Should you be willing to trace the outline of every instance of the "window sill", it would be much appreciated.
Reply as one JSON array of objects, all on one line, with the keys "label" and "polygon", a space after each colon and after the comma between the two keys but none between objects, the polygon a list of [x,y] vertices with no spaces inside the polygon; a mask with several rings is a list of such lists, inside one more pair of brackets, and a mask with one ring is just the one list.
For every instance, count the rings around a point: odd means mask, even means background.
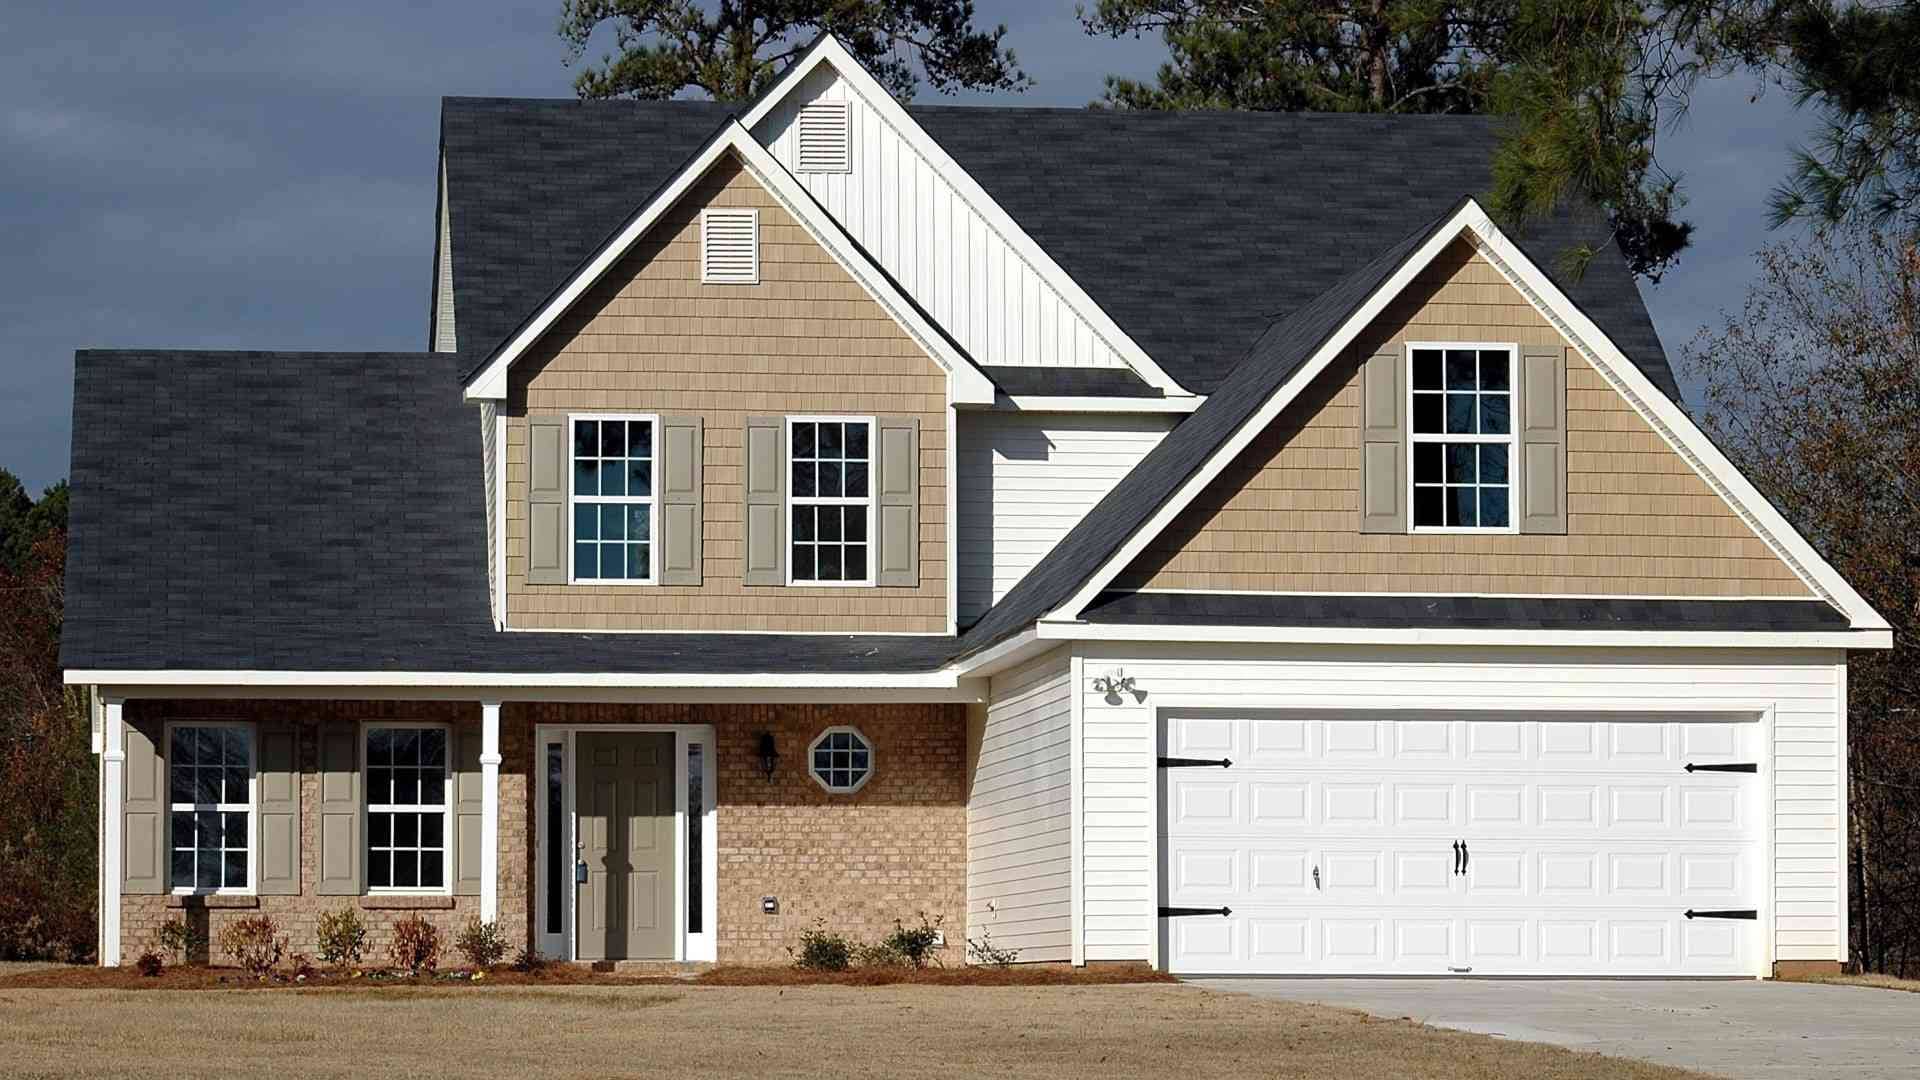
[{"label": "window sill", "polygon": [[259,897],[254,895],[214,894],[169,894],[166,899],[166,907],[170,909],[249,910],[259,908]]},{"label": "window sill", "polygon": [[363,910],[449,910],[455,908],[455,897],[439,895],[364,895],[358,898],[358,906]]}]

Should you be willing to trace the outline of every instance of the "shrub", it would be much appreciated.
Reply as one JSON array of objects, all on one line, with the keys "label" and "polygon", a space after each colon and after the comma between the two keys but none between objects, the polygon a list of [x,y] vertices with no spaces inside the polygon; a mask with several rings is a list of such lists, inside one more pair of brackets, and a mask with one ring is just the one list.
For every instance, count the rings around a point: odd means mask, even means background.
[{"label": "shrub", "polygon": [[1018,948],[1002,948],[995,946],[992,942],[990,933],[984,931],[978,939],[969,938],[966,943],[969,956],[978,964],[996,967],[1008,967],[1017,962],[1019,952]]},{"label": "shrub", "polygon": [[393,939],[389,947],[389,956],[393,964],[411,975],[430,974],[437,969],[440,947],[438,930],[433,924],[418,914],[414,914],[400,920],[392,926]]},{"label": "shrub", "polygon": [[827,930],[823,919],[813,927],[802,932],[799,950],[789,947],[787,951],[794,957],[795,966],[804,970],[821,971],[844,971],[849,969],[856,947],[846,936]]},{"label": "shrub", "polygon": [[197,956],[205,956],[208,944],[204,928],[195,928],[182,919],[173,919],[161,925],[156,934],[156,943],[159,950],[171,957],[176,965],[185,963]]},{"label": "shrub", "polygon": [[483,969],[491,969],[500,964],[507,954],[508,942],[497,921],[483,922],[477,917],[471,917],[454,942],[455,947],[472,967]]},{"label": "shrub", "polygon": [[363,961],[368,933],[366,925],[353,908],[347,907],[334,911],[323,913],[318,921],[317,938],[318,954],[322,961],[332,966],[357,965]]},{"label": "shrub", "polygon": [[162,957],[155,951],[149,949],[141,953],[135,962],[135,969],[144,977],[156,977],[160,975],[165,967]]},{"label": "shrub", "polygon": [[854,946],[854,958],[856,965],[862,968],[890,968],[907,966],[907,960],[885,940],[875,943],[861,943]]},{"label": "shrub", "polygon": [[318,973],[312,963],[312,958],[309,954],[302,952],[292,952],[287,960],[293,977],[304,980]]},{"label": "shrub", "polygon": [[908,927],[899,920],[895,920],[895,929],[882,940],[882,946],[906,963],[917,969],[926,967],[929,961],[938,962],[934,954],[942,939],[940,928],[945,916],[934,917],[930,922],[926,911],[918,912],[918,926]]},{"label": "shrub", "polygon": [[262,977],[279,965],[286,946],[286,940],[279,935],[276,921],[266,914],[235,919],[222,929],[219,936],[221,951],[249,974]]}]

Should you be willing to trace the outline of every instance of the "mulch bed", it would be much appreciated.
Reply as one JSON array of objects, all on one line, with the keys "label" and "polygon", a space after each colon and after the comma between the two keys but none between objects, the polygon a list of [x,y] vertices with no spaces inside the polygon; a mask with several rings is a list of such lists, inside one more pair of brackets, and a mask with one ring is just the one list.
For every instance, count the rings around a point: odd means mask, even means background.
[{"label": "mulch bed", "polygon": [[691,974],[597,972],[584,965],[551,964],[527,971],[504,968],[478,975],[464,970],[444,972],[436,976],[404,977],[383,973],[322,970],[299,980],[283,972],[261,980],[233,967],[171,966],[155,976],[144,976],[131,967],[110,968],[77,966],[43,969],[0,977],[0,990],[27,989],[200,990],[352,988],[360,991],[381,987],[598,986],[699,985],[724,986],[874,986],[907,985],[956,986],[1060,986],[1176,982],[1173,977],[1143,965],[1111,964],[1080,968],[1051,964],[913,969],[877,967],[840,972],[820,972],[773,966],[722,966]]}]

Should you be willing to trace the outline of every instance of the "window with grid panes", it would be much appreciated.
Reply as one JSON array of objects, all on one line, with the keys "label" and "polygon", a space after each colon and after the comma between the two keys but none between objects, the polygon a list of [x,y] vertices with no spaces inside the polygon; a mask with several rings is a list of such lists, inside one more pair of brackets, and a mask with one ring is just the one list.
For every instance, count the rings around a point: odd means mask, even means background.
[{"label": "window with grid panes", "polygon": [[1415,529],[1472,529],[1505,530],[1511,527],[1513,348],[1500,347],[1416,347],[1411,350],[1411,444],[1412,522]]},{"label": "window with grid panes", "polygon": [[863,419],[790,419],[789,485],[791,578],[794,582],[864,584],[870,582],[871,454],[871,423]]},{"label": "window with grid panes", "polygon": [[253,744],[251,728],[231,725],[181,725],[171,726],[168,739],[170,887],[177,892],[208,892],[244,890],[251,886]]},{"label": "window with grid panes", "polygon": [[368,728],[366,736],[367,886],[372,891],[442,891],[448,883],[449,750],[447,729],[440,727],[396,726]]}]

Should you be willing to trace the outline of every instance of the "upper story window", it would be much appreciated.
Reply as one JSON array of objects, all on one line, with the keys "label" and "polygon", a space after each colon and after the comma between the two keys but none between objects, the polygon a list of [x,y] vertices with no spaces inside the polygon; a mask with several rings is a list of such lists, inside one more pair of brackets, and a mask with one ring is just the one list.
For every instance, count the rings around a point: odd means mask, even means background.
[{"label": "upper story window", "polygon": [[445,891],[448,882],[447,835],[449,831],[448,730],[442,726],[375,726],[366,729],[366,814],[368,859],[366,883],[370,891]]},{"label": "upper story window", "polygon": [[250,727],[230,724],[173,724],[168,735],[170,886],[177,893],[243,892],[253,888],[251,854],[254,844],[254,737]]},{"label": "upper story window", "polygon": [[656,458],[655,419],[647,416],[576,416],[571,419],[573,433],[571,515],[573,524],[571,581],[642,583],[654,581],[654,467]]},{"label": "upper story window", "polygon": [[1412,526],[1417,530],[1477,530],[1512,531],[1511,468],[1513,453],[1512,415],[1514,348],[1502,345],[1415,345],[1410,348]]},{"label": "upper story window", "polygon": [[794,583],[865,585],[871,583],[871,506],[872,422],[870,418],[809,417],[789,419],[790,578]]}]

